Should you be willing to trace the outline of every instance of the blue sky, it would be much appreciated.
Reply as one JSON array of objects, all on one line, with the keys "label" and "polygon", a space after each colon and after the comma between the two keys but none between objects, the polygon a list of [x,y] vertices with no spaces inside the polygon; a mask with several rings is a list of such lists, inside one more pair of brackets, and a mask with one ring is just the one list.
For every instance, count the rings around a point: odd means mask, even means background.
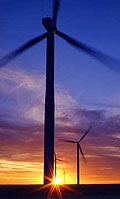
[{"label": "blue sky", "polygon": [[[86,148],[85,151],[89,158],[88,165],[83,171],[83,182],[96,182],[102,182],[100,175],[96,169],[96,177],[93,176],[93,170],[95,173],[95,167],[99,170],[103,168],[109,169],[105,177],[110,182],[115,182],[120,180],[120,174],[115,173],[119,164],[119,151],[120,127],[119,123],[120,97],[120,73],[115,73],[100,63],[71,46],[56,35],[55,38],[55,76],[56,98],[56,134],[58,137],[62,136],[68,138],[75,139],[79,138],[81,133],[87,128],[90,123],[93,123],[92,141],[89,137],[85,144]],[[43,160],[43,153],[39,153],[39,144],[41,150],[43,150],[43,142],[41,142],[43,138],[44,103],[45,87],[45,76],[46,44],[46,40],[42,42],[26,52],[18,58],[6,66],[0,73],[0,107],[1,111],[0,116],[0,132],[2,151],[0,161],[5,164],[5,159],[10,165],[9,161],[25,161],[24,156],[29,163],[36,161],[36,156],[41,163]],[[61,5],[58,17],[58,29],[79,40],[95,48],[120,60],[120,47],[119,43],[120,27],[120,0],[80,0],[61,0]],[[0,0],[0,56],[4,55],[18,47],[28,40],[45,32],[45,30],[41,23],[42,17],[51,16],[52,6],[52,0],[11,0]],[[74,158],[74,153],[69,157],[64,156],[65,148],[61,149],[59,142],[58,144],[57,151],[60,158]],[[95,157],[99,157],[98,165],[93,168],[92,162],[96,160]],[[115,176],[110,178],[111,168]],[[71,165],[67,165],[68,172],[70,172]],[[67,146],[68,151],[75,148]],[[35,172],[30,182],[37,182],[32,180],[36,174]],[[38,164],[38,176],[41,171]],[[1,179],[6,182],[7,177]],[[88,177],[85,176],[86,170],[87,170]],[[72,167],[72,173],[76,168]],[[31,147],[35,148],[33,153]],[[40,136],[37,130],[40,129]],[[103,158],[101,153],[106,155]],[[0,170],[0,175],[4,171]],[[40,139],[38,144],[38,135]],[[20,133],[21,128],[23,128],[22,132]],[[104,143],[102,141],[104,135]],[[10,182],[14,182],[13,178]],[[9,169],[7,174],[9,176]],[[27,179],[25,182],[28,183]]]},{"label": "blue sky", "polygon": [[[119,10],[120,4],[119,0],[113,1],[99,1],[93,0],[91,3],[89,0],[79,1],[65,0],[67,1],[61,1],[61,7],[58,18],[58,28],[64,32],[67,33],[77,39],[119,59],[119,53],[120,49],[119,42],[120,28],[119,24],[120,18]],[[119,74],[114,73],[101,64],[90,58],[86,55],[70,46],[67,43],[56,36],[56,59],[55,74],[56,82],[60,83],[67,89],[69,89],[70,93],[77,99],[80,104],[89,103],[89,100],[95,102],[104,102],[113,103],[115,96],[119,97],[119,91],[120,85],[118,84],[119,80]],[[1,25],[0,36],[1,49],[7,52],[19,46],[29,39],[41,34],[45,31],[41,23],[41,18],[47,16],[51,16],[52,5],[52,1],[19,1],[17,0],[12,2],[8,0],[4,1],[0,0]],[[33,69],[33,68],[43,73],[45,72],[45,41],[44,41],[26,53],[18,59],[25,69],[29,71]]]}]

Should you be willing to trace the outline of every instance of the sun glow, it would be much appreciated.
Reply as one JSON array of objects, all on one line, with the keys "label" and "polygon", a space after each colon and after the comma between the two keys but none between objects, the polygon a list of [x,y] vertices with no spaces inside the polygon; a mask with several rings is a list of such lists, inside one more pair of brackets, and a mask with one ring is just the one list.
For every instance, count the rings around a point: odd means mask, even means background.
[{"label": "sun glow", "polygon": [[62,180],[59,178],[54,179],[56,178],[53,179],[53,184],[56,185],[62,184]]}]

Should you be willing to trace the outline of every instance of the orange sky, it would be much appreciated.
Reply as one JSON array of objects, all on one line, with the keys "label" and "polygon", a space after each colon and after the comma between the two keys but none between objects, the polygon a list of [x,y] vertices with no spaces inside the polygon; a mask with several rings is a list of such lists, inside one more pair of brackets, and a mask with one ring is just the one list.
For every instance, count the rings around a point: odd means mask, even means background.
[{"label": "orange sky", "polygon": [[[84,152],[86,155],[87,162],[85,165],[81,158],[80,159],[80,164],[81,172],[80,177],[81,183],[85,184],[100,183],[120,183],[120,179],[119,166],[120,162],[109,155],[108,157],[103,156],[102,152],[103,152],[105,156],[105,149],[100,149],[96,147],[98,146],[93,147],[92,146],[90,150],[90,144],[88,143],[89,139],[87,137],[85,141],[84,139],[84,144],[82,144]],[[39,151],[38,153],[34,154],[33,158],[33,160],[29,157],[29,153],[22,153],[17,156],[17,154],[13,156],[12,160],[7,160],[3,158],[0,159],[0,184],[39,184],[43,183],[43,149],[41,154]],[[65,182],[66,184],[71,183],[76,183],[76,146],[73,144],[64,144],[57,141],[57,143],[58,147],[56,147],[56,151],[59,158],[63,159],[68,161],[68,163],[60,162],[58,162],[57,167],[57,176],[61,181],[61,183],[64,183],[64,170],[65,172]],[[113,149],[107,148],[106,153],[106,154],[110,152],[108,151],[113,151],[117,149],[111,148]],[[34,149],[33,152],[34,153]]]}]

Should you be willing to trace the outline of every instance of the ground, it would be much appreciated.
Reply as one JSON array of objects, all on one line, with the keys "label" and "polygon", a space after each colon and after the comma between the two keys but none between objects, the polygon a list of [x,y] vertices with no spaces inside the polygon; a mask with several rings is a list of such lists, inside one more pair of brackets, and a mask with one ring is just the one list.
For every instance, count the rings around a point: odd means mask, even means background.
[{"label": "ground", "polygon": [[[56,190],[51,196],[50,194],[48,195],[49,190],[50,192],[50,187],[46,189],[42,189],[43,186],[39,185],[15,185],[17,186],[11,185],[1,185],[0,188],[0,199],[45,199],[43,198],[56,199],[60,198],[67,199],[110,199],[120,199],[120,185],[78,185],[80,186],[74,185],[68,185],[65,187],[60,186],[61,194],[63,195],[57,194],[56,195]],[[58,190],[58,187],[55,188]]]}]

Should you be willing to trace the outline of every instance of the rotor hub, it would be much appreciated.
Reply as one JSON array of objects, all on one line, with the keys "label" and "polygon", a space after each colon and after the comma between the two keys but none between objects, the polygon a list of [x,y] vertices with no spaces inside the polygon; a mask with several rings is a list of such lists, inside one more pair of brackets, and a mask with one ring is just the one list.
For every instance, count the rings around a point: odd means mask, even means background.
[{"label": "rotor hub", "polygon": [[54,21],[51,17],[46,17],[48,18],[42,18],[42,23],[45,28],[48,32],[56,33],[56,25]]}]

